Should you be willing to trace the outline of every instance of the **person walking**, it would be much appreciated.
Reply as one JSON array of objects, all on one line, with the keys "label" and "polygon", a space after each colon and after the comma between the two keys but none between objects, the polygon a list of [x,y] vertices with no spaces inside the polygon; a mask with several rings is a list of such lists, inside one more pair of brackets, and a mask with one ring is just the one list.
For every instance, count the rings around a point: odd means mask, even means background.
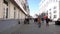
[{"label": "person walking", "polygon": [[44,23],[46,23],[46,20],[47,16],[42,17],[44,18]]},{"label": "person walking", "polygon": [[49,26],[49,21],[51,20],[47,17],[49,16],[44,16],[44,20],[46,21],[46,26]]},{"label": "person walking", "polygon": [[38,22],[38,26],[40,29],[41,25],[41,21],[40,17],[37,18]]},{"label": "person walking", "polygon": [[46,26],[49,26],[49,22],[50,20],[47,16],[46,18]]},{"label": "person walking", "polygon": [[44,23],[44,18],[42,18],[42,23]]}]

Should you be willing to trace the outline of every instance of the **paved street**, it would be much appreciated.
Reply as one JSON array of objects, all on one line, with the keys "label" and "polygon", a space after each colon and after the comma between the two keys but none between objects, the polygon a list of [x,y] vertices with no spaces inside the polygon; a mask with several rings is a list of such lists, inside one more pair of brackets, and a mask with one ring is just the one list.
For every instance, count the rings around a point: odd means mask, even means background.
[{"label": "paved street", "polygon": [[[41,28],[38,28],[38,25],[35,23],[31,22],[30,24],[23,24],[20,28],[20,25],[13,27],[10,29],[8,29],[0,33],[1,34],[60,34],[60,26],[52,24],[51,24],[48,26],[44,25],[46,24],[44,23],[41,24]],[[51,23],[51,22],[50,21],[50,23]]]}]

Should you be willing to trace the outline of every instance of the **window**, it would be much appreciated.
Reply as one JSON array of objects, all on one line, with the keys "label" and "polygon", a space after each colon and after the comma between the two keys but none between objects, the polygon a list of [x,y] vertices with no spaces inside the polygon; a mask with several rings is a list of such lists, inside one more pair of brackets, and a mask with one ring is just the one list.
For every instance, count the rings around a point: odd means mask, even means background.
[{"label": "window", "polygon": [[51,9],[48,10],[51,11]]},{"label": "window", "polygon": [[25,11],[26,9],[26,5],[25,3],[23,7],[24,9]]},{"label": "window", "polygon": [[53,12],[56,13],[56,10]]},{"label": "window", "polygon": [[6,5],[8,6],[8,2],[5,0],[3,0]]},{"label": "window", "polygon": [[54,15],[54,18],[56,18],[56,15]]},{"label": "window", "polygon": [[6,10],[6,18],[8,18],[8,7]]},{"label": "window", "polygon": [[14,7],[14,19],[16,16],[16,7]]},{"label": "window", "polygon": [[56,9],[56,6],[54,6],[54,9]]}]

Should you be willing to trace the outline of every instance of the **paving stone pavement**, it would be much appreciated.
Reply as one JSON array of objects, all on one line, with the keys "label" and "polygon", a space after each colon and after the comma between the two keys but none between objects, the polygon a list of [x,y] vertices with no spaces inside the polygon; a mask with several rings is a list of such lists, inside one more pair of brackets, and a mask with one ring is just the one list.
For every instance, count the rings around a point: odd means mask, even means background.
[{"label": "paving stone pavement", "polygon": [[[10,29],[7,29],[7,30],[0,33],[1,34],[60,34],[60,26],[52,24],[51,24],[48,26],[45,25],[45,23],[42,23],[40,28],[38,28],[38,24],[36,23],[31,22],[30,24],[23,24],[20,28],[19,25]],[[12,30],[11,31],[11,29],[12,29]]]}]

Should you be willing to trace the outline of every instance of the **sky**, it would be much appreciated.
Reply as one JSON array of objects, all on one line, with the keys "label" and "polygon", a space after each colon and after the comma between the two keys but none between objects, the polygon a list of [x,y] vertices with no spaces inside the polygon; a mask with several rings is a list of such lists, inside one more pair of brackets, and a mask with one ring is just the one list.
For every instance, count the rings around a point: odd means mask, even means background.
[{"label": "sky", "polygon": [[39,10],[39,4],[41,0],[28,0],[28,3],[30,11],[30,15],[33,16],[36,14],[38,14]]}]

